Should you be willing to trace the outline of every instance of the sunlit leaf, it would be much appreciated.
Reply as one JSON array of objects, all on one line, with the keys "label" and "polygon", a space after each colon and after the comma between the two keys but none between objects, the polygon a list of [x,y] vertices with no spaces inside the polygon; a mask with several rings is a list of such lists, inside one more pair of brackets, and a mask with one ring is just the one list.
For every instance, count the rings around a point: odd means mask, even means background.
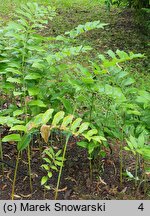
[{"label": "sunlit leaf", "polygon": [[43,176],[41,180],[41,185],[44,185],[48,180],[48,176]]},{"label": "sunlit leaf", "polygon": [[81,118],[78,118],[75,120],[74,121],[71,125],[71,131],[74,133],[80,125],[80,124],[82,120]]},{"label": "sunlit leaf", "polygon": [[26,126],[22,125],[16,125],[12,127],[11,126],[10,131],[16,130],[17,131],[22,131],[27,132],[27,130]]},{"label": "sunlit leaf", "polygon": [[12,134],[5,136],[2,140],[2,142],[6,142],[15,141],[19,142],[17,141],[21,141],[21,137],[20,134]]},{"label": "sunlit leaf", "polygon": [[51,119],[53,111],[55,110],[53,109],[49,109],[44,113],[43,114],[42,119],[42,123],[45,124]]},{"label": "sunlit leaf", "polygon": [[65,113],[63,111],[59,111],[61,112],[56,113],[53,119],[52,124],[54,127],[60,122],[60,120],[64,118]]},{"label": "sunlit leaf", "polygon": [[77,134],[81,134],[82,133],[86,130],[88,129],[90,123],[86,122],[85,122],[81,124],[77,133]]},{"label": "sunlit leaf", "polygon": [[74,116],[73,115],[70,115],[66,116],[63,120],[62,125],[61,123],[61,128],[65,128],[70,124],[71,124],[72,121]]}]

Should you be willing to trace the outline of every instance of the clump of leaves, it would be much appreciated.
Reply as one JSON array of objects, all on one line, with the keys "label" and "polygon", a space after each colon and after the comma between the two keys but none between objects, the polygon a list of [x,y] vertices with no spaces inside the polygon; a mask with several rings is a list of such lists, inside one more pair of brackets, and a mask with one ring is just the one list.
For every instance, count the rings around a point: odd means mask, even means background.
[{"label": "clump of leaves", "polygon": [[62,150],[58,150],[56,153],[55,150],[52,148],[54,147],[48,147],[50,148],[46,148],[43,152],[43,160],[46,162],[41,166],[47,173],[47,175],[42,177],[41,181],[41,185],[45,185],[44,186],[47,190],[51,189],[50,185],[48,185],[48,181],[53,175],[53,171],[59,172],[58,171],[60,170],[58,169],[61,165],[62,166],[63,157],[61,156]]}]

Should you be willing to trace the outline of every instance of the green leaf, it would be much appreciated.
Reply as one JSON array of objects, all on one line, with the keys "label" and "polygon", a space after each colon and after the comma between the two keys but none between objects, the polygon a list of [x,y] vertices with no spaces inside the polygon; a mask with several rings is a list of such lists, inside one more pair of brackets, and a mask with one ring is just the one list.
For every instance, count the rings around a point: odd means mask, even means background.
[{"label": "green leaf", "polygon": [[125,146],[126,149],[124,150],[127,150],[127,148],[131,150],[134,150],[134,145],[133,147],[132,143],[127,140],[126,140],[129,147],[130,148],[126,147]]},{"label": "green leaf", "polygon": [[79,127],[82,120],[81,118],[77,118],[72,124],[71,127],[71,131],[74,133],[78,127]]},{"label": "green leaf", "polygon": [[132,115],[136,115],[141,116],[141,113],[137,110],[127,110],[127,114]]},{"label": "green leaf", "polygon": [[20,134],[10,134],[12,135],[8,135],[3,138],[2,141],[3,142],[18,141],[16,142],[21,141],[21,139]]},{"label": "green leaf", "polygon": [[54,117],[52,122],[52,126],[56,127],[55,126],[60,122],[60,120],[64,118],[65,113],[63,111],[59,111],[61,112],[56,113]]},{"label": "green leaf", "polygon": [[51,161],[47,158],[43,158],[43,160],[50,164],[51,164]]},{"label": "green leaf", "polygon": [[91,140],[93,135],[96,134],[97,134],[98,130],[97,132],[97,129],[94,129],[90,130],[85,134],[82,135],[87,139],[88,139],[89,142]]},{"label": "green leaf", "polygon": [[18,116],[24,113],[24,111],[22,110],[16,110],[13,112],[13,116]]},{"label": "green leaf", "polygon": [[130,151],[131,149],[127,147],[125,147],[123,148],[127,151]]},{"label": "green leaf", "polygon": [[150,146],[146,146],[143,148],[137,149],[137,152],[142,155],[145,159],[150,160]]},{"label": "green leaf", "polygon": [[10,82],[11,83],[16,83],[21,84],[23,82],[18,78],[9,77],[9,79],[8,77],[6,81]]},{"label": "green leaf", "polygon": [[13,95],[16,96],[22,95],[23,93],[24,92],[19,92],[13,91]]},{"label": "green leaf", "polygon": [[58,157],[62,152],[62,150],[59,150],[55,155],[55,157]]},{"label": "green leaf", "polygon": [[101,28],[105,28],[103,27],[109,24],[101,23],[100,23],[99,19],[98,21],[88,22],[83,25],[79,24],[81,25],[79,25],[74,29],[69,32],[65,32],[65,34],[71,36],[69,37],[74,38],[76,37],[82,33],[85,33],[83,32],[88,31],[94,29]]},{"label": "green leaf", "polygon": [[27,104],[30,106],[35,106],[42,107],[46,107],[46,105],[42,102],[44,101],[38,100],[34,100],[32,101],[31,101]]},{"label": "green leaf", "polygon": [[30,135],[32,134],[25,134],[21,139],[20,143],[19,141],[17,147],[18,151],[22,151],[23,150],[30,144],[32,136]]},{"label": "green leaf", "polygon": [[13,117],[7,116],[4,116],[0,117],[0,124],[4,125],[8,125],[6,126],[11,127],[15,124],[23,124],[24,122]]},{"label": "green leaf", "polygon": [[42,164],[41,167],[43,168],[47,171],[50,169],[48,165],[44,164]]},{"label": "green leaf", "polygon": [[116,54],[111,50],[108,50],[107,53],[111,58],[116,58]]},{"label": "green leaf", "polygon": [[27,130],[26,126],[22,125],[16,125],[12,127],[11,126],[10,131],[16,130],[17,131],[24,131],[26,134]]},{"label": "green leaf", "polygon": [[54,159],[54,155],[49,152],[46,150],[45,152],[48,157],[49,155],[49,158],[53,160]]},{"label": "green leaf", "polygon": [[66,116],[63,120],[62,125],[61,123],[61,128],[65,128],[70,124],[71,124],[72,121],[74,116],[73,115],[70,115]]},{"label": "green leaf", "polygon": [[138,146],[136,138],[131,135],[130,135],[129,139],[130,137],[130,141],[133,147],[136,149],[138,148]]},{"label": "green leaf", "polygon": [[42,119],[42,123],[45,124],[51,119],[53,111],[55,110],[53,109],[49,109],[43,114]]},{"label": "green leaf", "polygon": [[88,144],[90,143],[83,141],[79,142],[77,142],[78,147],[79,146],[87,149],[88,148]]},{"label": "green leaf", "polygon": [[145,142],[145,138],[143,133],[141,133],[138,138],[138,147],[139,145],[141,149],[143,147]]},{"label": "green leaf", "polygon": [[139,92],[139,96],[137,96],[136,101],[139,103],[150,104],[150,93],[146,91],[142,90],[140,91]]},{"label": "green leaf", "polygon": [[97,129],[92,129],[88,131],[86,135],[90,137],[93,136],[93,135],[98,133]]},{"label": "green leaf", "polygon": [[48,191],[49,190],[52,188],[48,185],[44,185],[44,189],[45,187]]},{"label": "green leaf", "polygon": [[34,80],[42,78],[41,77],[41,75],[34,73],[35,74],[31,73],[33,74],[28,74],[27,77],[26,75],[24,79],[27,80]]},{"label": "green leaf", "polygon": [[130,78],[126,78],[128,79],[123,80],[121,84],[123,85],[121,86],[128,86],[134,83],[136,81],[134,79],[129,77]]},{"label": "green leaf", "polygon": [[90,123],[86,122],[85,122],[80,125],[82,126],[80,126],[78,131],[77,134],[81,134],[86,130],[88,129]]},{"label": "green leaf", "polygon": [[38,95],[40,90],[39,89],[39,88],[32,87],[34,88],[30,87],[29,86],[28,91],[30,96],[33,96]]},{"label": "green leaf", "polygon": [[55,160],[54,163],[56,165],[61,167],[63,163],[59,161]]},{"label": "green leaf", "polygon": [[47,174],[50,179],[52,176],[52,172],[48,172]]},{"label": "green leaf", "polygon": [[41,185],[44,185],[48,180],[48,176],[43,176],[41,180]]},{"label": "green leaf", "polygon": [[126,169],[126,173],[129,178],[134,179],[135,179],[132,173],[127,170]]},{"label": "green leaf", "polygon": [[58,97],[57,99],[59,99],[63,104],[65,108],[68,113],[72,113],[73,111],[71,102],[68,100],[67,99]]},{"label": "green leaf", "polygon": [[84,78],[85,77],[81,78],[82,82],[85,84],[93,84],[94,82],[94,81],[92,77],[88,77]]},{"label": "green leaf", "polygon": [[63,161],[63,157],[56,157],[57,162],[58,161],[62,161],[61,162]]},{"label": "green leaf", "polygon": [[53,170],[58,171],[57,167],[53,165],[52,164],[50,168]]},{"label": "green leaf", "polygon": [[38,125],[42,124],[42,122],[43,114],[41,113],[36,116],[35,117],[33,121],[36,126],[40,126]]},{"label": "green leaf", "polygon": [[94,140],[100,143],[102,142],[100,141],[106,141],[106,139],[104,137],[100,136],[92,136],[92,140]]}]

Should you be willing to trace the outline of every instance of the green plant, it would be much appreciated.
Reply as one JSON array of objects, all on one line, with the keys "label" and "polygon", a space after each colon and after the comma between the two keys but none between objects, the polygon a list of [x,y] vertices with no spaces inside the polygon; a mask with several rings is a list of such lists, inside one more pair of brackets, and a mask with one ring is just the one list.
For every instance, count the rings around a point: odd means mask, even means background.
[{"label": "green plant", "polygon": [[48,181],[53,175],[53,171],[54,171],[58,172],[58,168],[62,165],[63,158],[60,156],[62,152],[62,150],[60,150],[56,152],[55,151],[53,148],[54,147],[49,147],[43,151],[43,160],[46,162],[40,166],[47,171],[47,175],[42,177],[41,181],[41,185],[45,185],[43,186],[48,190],[52,188],[48,185]]},{"label": "green plant", "polygon": [[[129,139],[126,139],[128,146],[124,147],[125,150],[130,151],[135,155],[135,185],[137,188],[137,179],[139,179],[138,176],[139,163],[140,157],[141,156],[144,161],[143,163],[147,162],[146,161],[146,160],[150,160],[150,147],[146,142],[145,135],[146,134],[142,133],[137,137],[139,138],[133,137],[134,136],[130,135]],[[144,175],[145,177],[145,173],[146,171],[144,167],[144,169]],[[145,165],[144,166],[145,168]]]},{"label": "green plant", "polygon": [[[89,124],[90,123],[86,122],[81,123],[83,119],[79,118],[78,118],[73,121],[74,116],[73,115],[69,115],[64,117],[65,113],[62,111],[57,112],[54,116],[52,119],[52,117],[53,109],[48,109],[44,114],[40,114],[38,115],[32,120],[27,124],[27,128],[32,131],[35,127],[36,128],[40,127],[41,135],[45,142],[48,143],[51,131],[55,129],[61,131],[65,132],[66,140],[63,149],[63,154],[61,158],[61,162],[59,163],[60,167],[55,195],[55,199],[57,199],[59,186],[62,172],[62,170],[64,163],[67,146],[70,136],[74,136],[78,137],[81,136],[89,141],[89,148],[91,144],[91,151],[93,147],[92,144],[92,140],[96,146],[100,145],[105,138],[101,136],[97,135],[97,130],[89,129],[88,130]],[[54,165],[58,165],[58,158],[60,157],[57,157],[60,152],[55,154],[51,147],[50,149],[51,153],[50,155],[46,149],[46,152],[56,164]],[[48,178],[49,177],[44,177],[42,181],[43,184],[47,182]],[[49,170],[47,166],[47,168],[48,173],[51,167],[51,165],[50,167],[51,162],[49,160],[49,168]],[[46,123],[50,121],[51,119],[52,123],[47,125]]]},{"label": "green plant", "polygon": [[[18,125],[14,122],[10,130],[20,132],[5,136],[2,140],[3,142],[12,141],[18,142],[17,149],[18,147],[18,153],[12,191],[12,200],[13,198],[17,172],[20,154],[22,150],[27,148],[28,154],[28,162],[30,182],[30,187],[32,192],[31,167],[31,161],[30,142],[32,138],[32,133],[29,132],[26,127],[32,116],[35,116],[48,107],[50,102],[54,103],[50,98],[56,94],[57,90],[55,82],[53,86],[53,79],[57,82],[61,84],[61,76],[57,75],[56,71],[58,63],[71,56],[75,56],[90,49],[89,47],[80,46],[74,47],[70,45],[70,40],[68,36],[48,37],[44,37],[37,33],[38,30],[43,30],[48,23],[48,19],[51,20],[55,15],[55,9],[49,6],[48,7],[40,6],[36,3],[27,3],[26,5],[22,5],[21,8],[16,10],[16,21],[9,22],[8,25],[1,30],[0,35],[2,39],[0,48],[1,66],[0,75],[1,73],[1,90],[4,95],[8,96],[9,100],[9,108],[5,110],[1,113],[2,117],[7,118],[16,118],[22,120],[22,125]],[[84,25],[80,25],[71,31],[65,33],[72,39],[85,32],[97,28],[102,28],[107,24],[103,24],[98,21],[93,22],[89,22]],[[59,100],[63,96],[57,93],[57,99]],[[49,72],[54,68],[54,74]],[[65,98],[62,102],[66,105]],[[62,85],[59,91],[62,92]],[[50,91],[54,88],[54,92]],[[53,42],[50,45],[49,42]],[[18,101],[16,106],[16,100]]]},{"label": "green plant", "polygon": [[129,7],[129,8],[133,7],[139,9],[144,8],[148,8],[149,6],[149,0],[144,0],[146,1],[140,0],[106,0],[105,3],[108,9],[110,10],[110,6],[113,5],[117,4],[118,6],[120,5],[124,5]]},{"label": "green plant", "polygon": [[[87,149],[90,166],[90,177],[92,180],[92,164],[95,159],[106,155],[105,148],[109,148],[112,153],[112,144],[119,145],[120,151],[120,184],[122,187],[123,177],[123,149],[126,138],[130,142],[130,137],[133,136],[138,144],[137,138],[144,134],[149,134],[150,116],[150,100],[149,93],[146,88],[136,88],[136,81],[128,68],[126,68],[126,62],[138,58],[144,58],[142,54],[127,53],[119,50],[115,52],[110,50],[104,55],[100,54],[94,58],[94,62],[90,61],[85,63],[86,67],[78,63],[76,56],[79,55],[84,59],[85,52],[90,51],[92,47],[80,45],[77,43],[78,36],[87,31],[105,27],[106,24],[99,22],[101,21],[88,22],[83,25],[79,25],[71,31],[67,31],[64,35],[53,37],[44,36],[45,29],[55,16],[55,10],[51,7],[44,7],[34,3],[30,3],[22,6],[16,13],[16,19],[8,24],[1,25],[0,36],[0,92],[2,95],[0,117],[0,123],[3,127],[7,127],[8,134],[2,138],[2,142],[7,142],[12,141],[17,142],[18,157],[17,158],[12,191],[12,198],[13,200],[14,194],[17,171],[22,153],[24,150],[28,152],[28,165],[30,181],[30,187],[32,191],[32,183],[31,179],[32,173],[31,168],[33,135],[35,139],[40,139],[40,133],[48,146],[43,154],[48,155],[44,158],[50,159],[42,167],[46,170],[47,174],[43,178],[41,183],[49,190],[48,180],[51,176],[53,171],[59,171],[57,185],[55,191],[55,198],[57,198],[67,147],[72,135],[82,139],[82,142],[77,142],[78,146]],[[55,132],[60,133],[62,150],[57,152],[53,149],[52,142],[52,130],[55,137]],[[138,172],[138,168],[143,161],[138,159],[142,157],[142,153],[136,153],[136,170],[134,178],[136,182]],[[0,157],[3,161],[3,147],[0,142]],[[63,111],[59,112],[62,108],[67,113],[66,118]],[[39,145],[41,153],[43,150],[43,145]],[[54,168],[54,162],[60,164]],[[143,170],[147,170],[145,161]],[[109,143],[104,137],[111,141],[111,145]],[[2,169],[4,173],[4,168],[2,163]]]}]

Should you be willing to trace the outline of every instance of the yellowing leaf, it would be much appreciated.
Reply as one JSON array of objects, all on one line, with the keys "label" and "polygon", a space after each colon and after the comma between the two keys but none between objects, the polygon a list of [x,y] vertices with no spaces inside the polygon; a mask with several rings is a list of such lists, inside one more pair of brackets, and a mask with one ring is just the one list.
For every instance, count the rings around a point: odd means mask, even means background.
[{"label": "yellowing leaf", "polygon": [[46,125],[42,125],[40,131],[41,131],[41,135],[45,142],[48,143],[48,141],[50,134],[50,126]]}]

